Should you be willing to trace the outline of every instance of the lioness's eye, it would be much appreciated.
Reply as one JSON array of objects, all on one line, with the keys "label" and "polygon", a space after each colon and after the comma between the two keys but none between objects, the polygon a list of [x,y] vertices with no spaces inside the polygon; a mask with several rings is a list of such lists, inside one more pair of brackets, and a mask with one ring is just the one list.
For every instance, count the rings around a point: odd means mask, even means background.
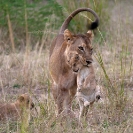
[{"label": "lioness's eye", "polygon": [[78,47],[78,48],[83,51],[85,49],[81,46]]}]

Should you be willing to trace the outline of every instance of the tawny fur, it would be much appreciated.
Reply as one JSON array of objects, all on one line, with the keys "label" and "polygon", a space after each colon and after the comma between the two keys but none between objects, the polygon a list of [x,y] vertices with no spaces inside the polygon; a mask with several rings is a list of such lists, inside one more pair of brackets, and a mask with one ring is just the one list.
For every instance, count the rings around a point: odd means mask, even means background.
[{"label": "tawny fur", "polygon": [[30,110],[34,107],[34,103],[33,103],[31,98],[30,98],[28,94],[23,94],[19,96],[17,100],[13,103],[0,103],[0,121],[13,120],[19,120],[23,121],[28,124],[30,117]]}]

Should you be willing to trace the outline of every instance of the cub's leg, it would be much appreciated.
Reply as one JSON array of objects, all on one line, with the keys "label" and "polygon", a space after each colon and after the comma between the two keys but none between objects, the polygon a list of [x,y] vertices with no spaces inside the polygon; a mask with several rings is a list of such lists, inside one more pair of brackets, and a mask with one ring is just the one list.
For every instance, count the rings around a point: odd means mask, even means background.
[{"label": "cub's leg", "polygon": [[80,121],[83,116],[84,114],[84,103],[80,98],[79,100],[80,111],[79,115],[79,119]]},{"label": "cub's leg", "polygon": [[86,117],[88,112],[89,106],[89,105],[85,106],[84,107],[84,116]]},{"label": "cub's leg", "polygon": [[85,106],[84,105],[84,101],[81,99],[79,99],[80,112],[79,116],[79,120],[81,120],[82,117],[86,117],[87,113],[88,113],[89,105]]}]

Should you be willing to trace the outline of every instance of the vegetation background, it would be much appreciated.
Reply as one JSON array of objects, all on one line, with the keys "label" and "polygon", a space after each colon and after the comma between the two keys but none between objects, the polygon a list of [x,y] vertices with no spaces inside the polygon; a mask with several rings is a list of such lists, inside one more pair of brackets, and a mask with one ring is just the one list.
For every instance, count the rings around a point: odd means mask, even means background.
[{"label": "vegetation background", "polygon": [[[132,98],[133,92],[133,49],[132,45],[133,35],[133,18],[132,14],[133,10],[133,0],[75,0],[18,0],[0,0],[0,102],[13,102],[19,94],[27,92],[31,94],[35,102],[38,114],[33,111],[32,118],[28,131],[20,130],[21,123],[17,122],[8,121],[5,123],[0,123],[0,133],[18,132],[25,133],[23,132],[36,133],[49,133],[53,132],[58,133],[103,133],[132,133],[133,129],[133,102]],[[95,37],[93,42],[94,46],[94,62],[95,72],[98,84],[102,86],[104,92],[102,101],[94,105],[94,106],[89,112],[87,116],[87,121],[83,121],[83,128],[77,125],[77,121],[69,118],[67,121],[63,121],[61,126],[60,121],[56,120],[55,110],[55,105],[50,92],[50,88],[51,82],[48,69],[48,64],[49,50],[52,40],[57,34],[61,25],[67,16],[74,10],[81,7],[89,7],[96,11],[100,18],[100,26],[95,32]],[[94,18],[88,13],[82,12],[75,17],[69,25],[69,29],[74,33],[82,33],[87,32],[87,26]],[[79,107],[75,97],[73,104],[73,110],[78,114]]]}]

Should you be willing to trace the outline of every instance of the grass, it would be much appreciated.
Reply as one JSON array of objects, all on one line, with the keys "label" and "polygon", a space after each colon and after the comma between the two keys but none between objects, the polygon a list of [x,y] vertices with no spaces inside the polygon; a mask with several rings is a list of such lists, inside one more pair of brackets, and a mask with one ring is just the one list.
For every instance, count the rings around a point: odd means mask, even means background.
[{"label": "grass", "polygon": [[[133,129],[133,114],[132,110],[133,102],[132,98],[133,92],[132,93],[133,85],[133,58],[132,53],[133,53],[131,33],[130,28],[133,26],[130,24],[125,28],[124,21],[128,21],[128,14],[122,22],[122,18],[119,13],[117,14],[112,14],[120,16],[118,21],[114,24],[112,19],[108,20],[108,25],[104,30],[100,29],[97,31],[98,37],[97,35],[94,41],[94,65],[97,82],[102,86],[106,95],[107,101],[106,99],[102,102],[96,103],[93,108],[89,110],[87,117],[87,121],[83,121],[83,129],[78,125],[77,120],[69,118],[64,120],[63,118],[59,119],[56,119],[55,111],[56,109],[50,90],[51,80],[49,75],[48,66],[49,50],[52,39],[56,33],[54,26],[50,28],[46,27],[41,33],[43,37],[34,42],[34,46],[32,49],[32,43],[34,39],[31,32],[28,29],[28,23],[25,29],[26,31],[26,37],[25,35],[26,40],[19,40],[19,42],[27,42],[26,45],[23,45],[23,50],[18,50],[15,46],[14,42],[15,35],[20,33],[14,33],[12,26],[12,21],[10,21],[10,17],[8,15],[7,17],[9,32],[9,39],[3,39],[7,34],[3,27],[0,29],[1,39],[1,44],[4,44],[0,48],[0,92],[1,101],[8,102],[14,101],[18,95],[23,93],[28,92],[32,95],[34,101],[37,109],[37,112],[33,110],[29,128],[28,131],[30,133],[49,133],[53,132],[58,133],[87,133],[85,132],[98,133],[132,133]],[[0,123],[0,132],[3,133],[16,132],[20,130],[21,123],[9,121],[5,124]],[[79,109],[78,102],[74,98],[73,105],[73,109],[78,115]],[[76,32],[80,29],[84,31],[85,26],[82,26],[81,20],[78,25],[80,28],[77,29],[77,24],[73,28]],[[76,9],[76,3],[72,3],[70,9],[70,13],[72,9]],[[103,20],[104,16],[101,12],[103,4],[96,10],[101,13]],[[122,3],[116,0],[114,5],[114,7]],[[69,6],[62,5],[65,9],[69,11]],[[52,17],[49,17],[49,23],[54,20]],[[26,16],[26,9],[25,12],[25,23],[28,16]],[[84,14],[82,19],[90,18],[88,16],[84,18]],[[80,17],[75,20],[79,21]],[[111,10],[109,6],[107,10]],[[107,33],[105,37],[103,33]],[[101,3],[97,3],[96,6]],[[9,46],[9,42],[12,44]],[[59,122],[62,121],[62,124]],[[113,27],[112,29],[109,27]]]}]

